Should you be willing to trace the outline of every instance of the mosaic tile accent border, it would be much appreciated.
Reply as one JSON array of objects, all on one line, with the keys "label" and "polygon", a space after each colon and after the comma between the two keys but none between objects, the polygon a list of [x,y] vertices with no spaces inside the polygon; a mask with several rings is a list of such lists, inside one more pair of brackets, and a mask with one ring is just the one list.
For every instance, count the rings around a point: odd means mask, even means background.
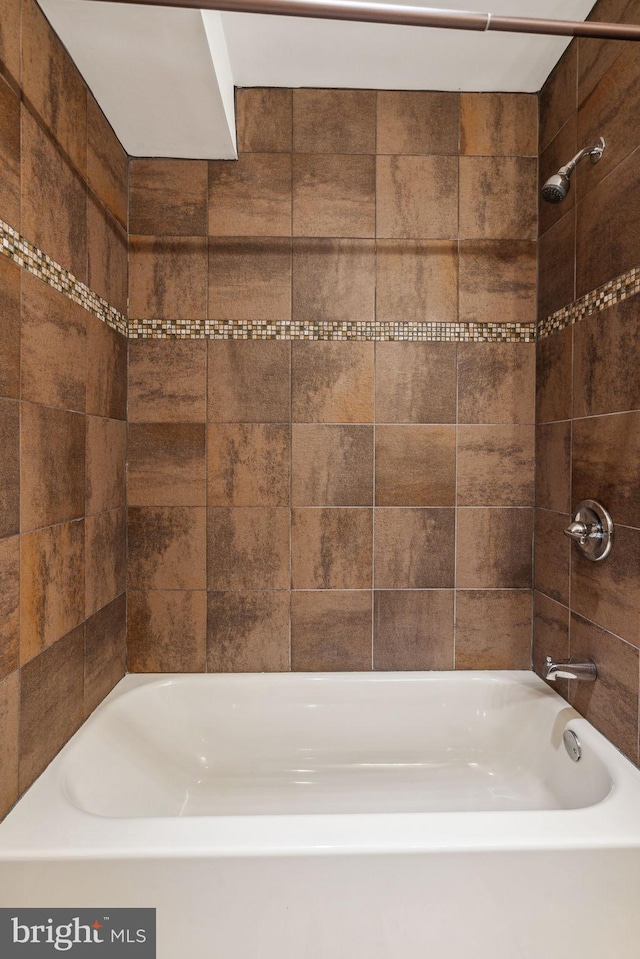
[{"label": "mosaic tile accent border", "polygon": [[574,324],[588,316],[598,313],[614,305],[632,297],[640,293],[640,265],[590,292],[579,299],[542,320],[538,325],[537,332],[537,338],[543,338]]},{"label": "mosaic tile accent border", "polygon": [[0,254],[4,255],[36,277],[49,285],[122,334],[127,336],[127,320],[122,314],[68,271],[3,221],[0,219]]},{"label": "mosaic tile accent border", "polygon": [[146,319],[129,321],[129,338],[194,339],[301,340],[439,342],[535,342],[535,323],[513,323],[361,322],[229,321],[197,320],[175,321]]},{"label": "mosaic tile accent border", "polygon": [[354,341],[453,342],[503,343],[508,342],[528,343],[548,336],[640,293],[640,266],[631,269],[535,324],[531,323],[489,322],[485,323],[403,322],[339,322],[174,320],[141,319],[127,321],[123,314],[6,223],[0,219],[0,253],[73,301],[117,331],[130,338],[191,339],[315,340]]}]

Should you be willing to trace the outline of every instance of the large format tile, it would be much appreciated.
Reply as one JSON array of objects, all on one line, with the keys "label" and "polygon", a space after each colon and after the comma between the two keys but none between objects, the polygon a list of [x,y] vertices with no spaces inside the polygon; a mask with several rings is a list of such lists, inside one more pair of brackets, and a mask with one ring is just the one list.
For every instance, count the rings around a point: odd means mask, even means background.
[{"label": "large format tile", "polygon": [[288,423],[290,418],[291,379],[290,372],[291,343],[287,342],[269,341],[208,341],[208,422],[275,422]]},{"label": "large format tile", "polygon": [[[0,164],[2,168],[2,177],[0,181],[0,218],[19,231],[21,220],[21,166],[20,99],[7,83],[0,81]],[[0,54],[2,51],[2,39],[0,39]]]},{"label": "large format tile", "polygon": [[637,149],[616,166],[614,175],[608,176],[594,187],[586,197],[577,203],[576,252],[576,295],[581,296],[632,268],[640,259],[640,150]]},{"label": "large format tile", "polygon": [[459,669],[529,669],[531,661],[531,630],[532,626],[531,593],[529,589],[457,590],[456,597],[455,665]]},{"label": "large format tile", "polygon": [[378,156],[376,167],[376,235],[381,238],[453,239],[458,235],[458,158],[438,156]]},{"label": "large format tile", "polygon": [[130,590],[128,594],[127,626],[128,644],[128,667],[131,672],[206,672],[206,639],[207,595],[204,590],[190,591],[173,589],[148,591]]},{"label": "large format tile", "polygon": [[21,662],[24,663],[45,648],[53,643],[83,621],[85,588],[84,563],[85,534],[83,520],[36,530],[21,537],[20,578],[20,642]]},{"label": "large format tile", "polygon": [[536,203],[537,195],[537,159],[532,157],[460,157],[460,237],[467,239],[535,239],[537,232]]},{"label": "large format tile", "polygon": [[[578,103],[580,104],[606,73],[609,68],[626,47],[615,40],[607,40],[580,38],[578,42],[579,59],[578,68]],[[588,19],[602,22],[621,23],[637,23],[637,8],[635,0],[599,0],[589,15]]]},{"label": "large format tile", "polygon": [[127,542],[126,511],[122,508],[85,517],[85,616],[89,617],[125,591],[127,583]]},{"label": "large format tile", "polygon": [[531,588],[532,578],[533,512],[529,509],[499,508],[464,508],[457,511],[457,537],[456,586],[463,589]]},{"label": "large format tile", "polygon": [[578,417],[640,409],[640,378],[637,374],[637,357],[640,352],[640,298],[636,296],[610,307],[602,313],[587,317],[574,326],[574,377],[573,416]]},{"label": "large format tile", "polygon": [[20,436],[20,529],[24,531],[69,520],[83,516],[85,507],[85,419],[80,414],[22,402]]},{"label": "large format tile", "polygon": [[173,422],[186,423],[202,423],[206,418],[207,343],[198,339],[181,342],[147,339],[129,341],[128,418],[130,422],[163,423]]},{"label": "large format tile", "polygon": [[18,535],[0,540],[0,681],[19,667],[20,627],[20,540]]},{"label": "large format tile", "polygon": [[575,548],[572,553],[571,586],[571,606],[574,611],[636,646],[640,646],[640,583],[638,577],[640,566],[640,530],[617,525],[612,551],[603,563],[595,563],[588,560]]},{"label": "large format tile", "polygon": [[87,212],[88,286],[126,317],[128,309],[128,235],[118,222],[93,196],[89,193]]},{"label": "large format tile", "polygon": [[291,667],[293,671],[355,671],[370,670],[372,663],[372,604],[370,591],[340,591],[332,590],[325,592],[293,592],[291,603]]},{"label": "large format tile", "polygon": [[397,426],[377,426],[375,440],[375,501],[377,506],[455,506],[455,467],[456,461],[455,438],[455,426]]},{"label": "large format tile", "polygon": [[566,513],[570,512],[572,505],[570,501],[571,457],[571,422],[566,421],[538,425],[536,432],[536,458],[535,469],[536,507]]},{"label": "large format tile", "polygon": [[292,227],[292,163],[290,154],[264,153],[241,153],[237,161],[211,161],[209,165],[208,230],[210,236],[243,237],[290,237]]},{"label": "large format tile", "polygon": [[575,504],[583,499],[595,499],[601,502],[610,512],[615,523],[640,528],[640,488],[637,481],[640,464],[640,412],[631,412],[576,420],[573,424],[572,475],[572,497]]},{"label": "large format tile", "polygon": [[22,232],[28,239],[81,281],[87,281],[87,243],[86,228],[87,218],[86,187],[47,135],[36,122],[23,104],[22,111]]},{"label": "large format tile", "polygon": [[590,659],[595,662],[599,676],[595,683],[570,683],[570,700],[572,705],[634,762],[638,763],[638,694],[639,650],[574,613],[571,617],[571,657],[579,660]]},{"label": "large format tile", "polygon": [[128,502],[130,506],[206,506],[206,427],[204,423],[131,423],[128,428]]},{"label": "large format tile", "polygon": [[315,153],[346,154],[375,153],[376,121],[376,91],[337,89],[294,89],[293,94],[293,149],[295,153]]},{"label": "large format tile", "polygon": [[288,590],[276,592],[249,591],[223,592],[209,591],[208,596],[207,639],[207,668],[209,672],[259,672],[288,671],[290,662],[290,594]]},{"label": "large format tile", "polygon": [[534,427],[516,424],[499,425],[460,425],[457,431],[457,475],[456,482],[457,506],[532,506],[535,465],[535,444]]},{"label": "large format tile", "polygon": [[22,6],[22,86],[25,100],[46,126],[59,145],[82,175],[86,172],[87,102],[86,86],[79,72],[39,7],[33,0],[25,0]]},{"label": "large format tile", "polygon": [[287,424],[209,424],[207,436],[207,502],[209,506],[267,506],[281,507],[288,506],[290,502],[291,429]]},{"label": "large format tile", "polygon": [[513,156],[537,156],[538,97],[529,94],[481,93],[461,93],[460,98],[460,151],[462,155]]},{"label": "large format tile", "polygon": [[84,716],[83,702],[84,680],[84,629],[81,625],[22,667],[20,690],[20,739],[19,782],[21,793],[35,780],[82,723]]},{"label": "large format tile", "polygon": [[[536,590],[534,594],[534,612],[532,658],[533,669],[539,676],[543,675],[544,667],[549,656],[556,661],[569,658],[570,654],[569,641],[569,626],[570,612],[568,608],[558,603]],[[568,697],[568,682],[564,680],[555,680],[550,684],[561,696]]]},{"label": "large format tile", "polygon": [[459,243],[459,318],[461,322],[492,323],[496,317],[512,322],[525,323],[534,323],[536,319],[537,275],[537,254],[535,241],[473,240]]},{"label": "large format tile", "polygon": [[361,239],[294,239],[293,247],[292,318],[295,322],[314,322],[373,321],[375,314],[375,244],[373,240]]},{"label": "large format tile", "polygon": [[37,278],[25,273],[22,278],[21,303],[21,399],[84,412],[86,403],[87,353],[86,310]]},{"label": "large format tile", "polygon": [[184,319],[201,320],[207,313],[207,238],[199,236],[144,236],[130,235],[129,246],[129,312],[131,317],[137,319]]},{"label": "large format tile", "polygon": [[[18,798],[19,793],[18,782],[19,719],[19,673],[16,671],[0,682],[0,765],[3,771],[3,775],[0,779],[0,818],[6,814]],[[0,55],[2,50],[0,46]]]},{"label": "large format tile", "polygon": [[0,0],[0,20],[4,26],[0,38],[0,71],[11,80],[13,85],[18,89],[21,77],[21,0]]},{"label": "large format tile", "polygon": [[128,222],[128,157],[114,132],[94,98],[88,90],[87,115],[87,180],[90,187],[126,230]]},{"label": "large format tile", "polygon": [[209,242],[209,291],[208,302],[209,318],[215,320],[262,320],[285,321],[291,319],[291,241],[287,238],[212,238]]},{"label": "large format tile", "polygon": [[88,619],[85,624],[85,656],[84,707],[85,717],[91,713],[127,672],[127,647],[126,594],[123,593]]},{"label": "large format tile", "polygon": [[88,363],[86,393],[86,409],[87,413],[123,420],[127,418],[127,367],[128,341],[126,337],[112,329],[92,315],[86,314]]},{"label": "large format tile", "polygon": [[536,345],[536,424],[570,419],[572,407],[572,328],[568,327],[560,332],[556,332],[546,337],[539,339]]},{"label": "large format tile", "polygon": [[298,506],[373,506],[373,466],[374,462],[373,427],[364,426],[310,425],[294,425],[292,431],[292,504]]},{"label": "large format tile", "polygon": [[278,508],[210,508],[207,512],[207,585],[210,590],[284,590],[290,587],[290,510]]},{"label": "large format tile", "polygon": [[21,300],[20,293],[21,283],[24,273],[19,266],[4,257],[0,257],[0,396],[15,398],[20,396],[20,380]]},{"label": "large format tile", "polygon": [[206,512],[205,508],[181,507],[130,507],[128,513],[128,584],[130,589],[174,589],[191,590],[204,589],[206,585]]},{"label": "large format tile", "polygon": [[539,149],[541,153],[571,116],[576,112],[577,104],[578,45],[572,42],[541,90],[539,101]]},{"label": "large format tile", "polygon": [[85,513],[88,515],[106,510],[121,508],[126,505],[127,489],[127,429],[125,422],[98,417],[88,416],[86,420],[86,472]]},{"label": "large format tile", "polygon": [[380,589],[412,589],[454,587],[455,578],[455,513],[454,509],[378,508],[375,512],[374,537],[375,565],[375,588]]},{"label": "large format tile", "polygon": [[207,196],[208,166],[205,160],[151,159],[130,158],[129,167],[129,192],[130,214],[129,231],[133,234],[157,236],[202,236],[207,234]]},{"label": "large format tile", "polygon": [[20,531],[20,425],[19,402],[12,400],[0,400],[0,537],[9,536]]},{"label": "large format tile", "polygon": [[374,343],[308,342],[293,342],[292,347],[292,418],[294,422],[321,423],[372,423],[374,418]]},{"label": "large format tile", "polygon": [[402,590],[398,591],[375,591],[374,596],[374,668],[378,670],[445,670],[453,668],[454,656],[454,599],[453,590]]},{"label": "large format tile", "polygon": [[534,554],[535,588],[560,603],[569,605],[570,568],[572,545],[570,540],[565,537],[563,532],[572,520],[570,514],[563,514],[537,508],[535,519]]},{"label": "large format tile", "polygon": [[454,155],[458,154],[459,96],[456,92],[408,91],[377,91],[377,154],[441,155]]},{"label": "large format tile", "polygon": [[576,239],[576,211],[571,209],[540,238],[538,248],[538,318],[542,320],[559,310],[569,305],[586,290],[576,290],[575,283]]},{"label": "large format tile", "polygon": [[293,509],[291,538],[292,584],[294,589],[370,589],[372,585],[373,539],[373,509],[336,508],[322,509]]},{"label": "large format tile", "polygon": [[506,423],[534,424],[535,362],[535,349],[533,344],[494,343],[482,344],[463,344],[458,346],[458,422],[469,424],[478,423],[495,424]]},{"label": "large format tile", "polygon": [[453,343],[380,342],[376,344],[375,395],[376,423],[420,423],[425,424],[454,423],[456,418],[457,345]]},{"label": "large format tile", "polygon": [[454,322],[458,319],[457,306],[458,282],[458,244],[454,241],[424,240],[420,241],[378,240],[376,244],[376,321],[384,322]]},{"label": "large format tile", "polygon": [[584,196],[615,169],[639,144],[634,131],[640,102],[638,92],[638,77],[640,73],[640,51],[635,43],[623,45],[619,55],[596,86],[582,102],[578,110],[578,139],[581,144],[591,146],[603,135],[607,144],[615,144],[615,149],[606,149],[597,165],[587,162],[581,164],[576,177],[576,188],[579,199]]},{"label": "large format tile", "polygon": [[371,156],[355,155],[351,156],[340,155],[296,154],[293,159],[293,235],[303,237],[374,237],[375,231],[376,190],[375,177],[375,158]]},{"label": "large format tile", "polygon": [[292,151],[292,90],[284,88],[236,88],[236,118],[238,149],[241,153],[254,152],[260,153],[273,152],[279,153]]}]

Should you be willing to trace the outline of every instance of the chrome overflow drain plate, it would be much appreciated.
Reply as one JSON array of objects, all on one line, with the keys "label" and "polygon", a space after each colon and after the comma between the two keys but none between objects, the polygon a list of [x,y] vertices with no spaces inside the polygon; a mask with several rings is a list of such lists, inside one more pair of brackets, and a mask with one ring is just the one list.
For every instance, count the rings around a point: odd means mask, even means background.
[{"label": "chrome overflow drain plate", "polygon": [[582,748],[579,739],[573,730],[567,729],[563,735],[563,740],[567,753],[573,762],[578,762],[582,755]]}]

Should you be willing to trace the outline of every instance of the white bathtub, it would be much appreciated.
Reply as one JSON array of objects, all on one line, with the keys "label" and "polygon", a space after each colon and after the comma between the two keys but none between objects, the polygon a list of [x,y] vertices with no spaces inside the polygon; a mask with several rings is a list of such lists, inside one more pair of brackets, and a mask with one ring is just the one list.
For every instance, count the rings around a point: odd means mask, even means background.
[{"label": "white bathtub", "polygon": [[[150,906],[158,908],[158,959],[504,959],[604,959],[636,959],[640,953],[640,772],[538,678],[528,672],[128,676],[117,687],[0,825],[0,906]],[[577,732],[584,753],[578,763],[571,762],[561,737],[567,727]]]}]

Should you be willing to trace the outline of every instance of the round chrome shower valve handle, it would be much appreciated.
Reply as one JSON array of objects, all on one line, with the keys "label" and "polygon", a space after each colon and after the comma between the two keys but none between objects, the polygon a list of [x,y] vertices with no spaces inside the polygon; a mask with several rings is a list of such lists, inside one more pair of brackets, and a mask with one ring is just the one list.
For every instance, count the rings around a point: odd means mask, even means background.
[{"label": "round chrome shower valve handle", "polygon": [[614,525],[609,513],[601,504],[593,500],[583,500],[578,505],[571,524],[564,531],[565,535],[572,538],[586,559],[596,562],[605,559],[611,551],[613,541]]}]

